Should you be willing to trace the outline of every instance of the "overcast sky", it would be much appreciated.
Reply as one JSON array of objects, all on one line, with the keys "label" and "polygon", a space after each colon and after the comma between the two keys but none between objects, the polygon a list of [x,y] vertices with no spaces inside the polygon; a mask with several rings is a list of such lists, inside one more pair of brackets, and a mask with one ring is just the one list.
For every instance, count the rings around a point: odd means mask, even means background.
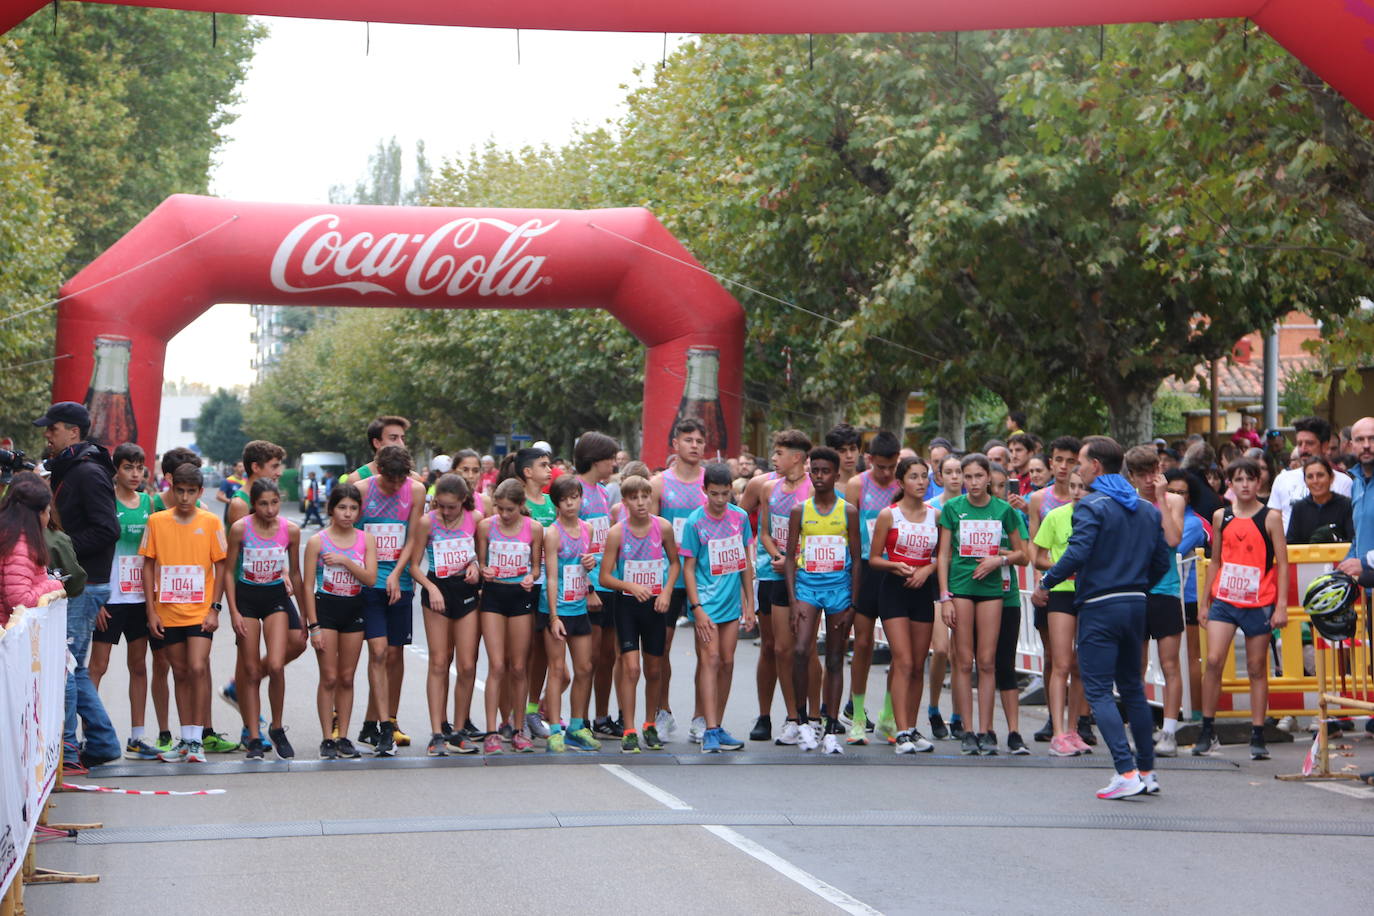
[{"label": "overcast sky", "polygon": [[[423,140],[432,165],[492,139],[502,147],[563,143],[579,125],[596,124],[614,116],[638,65],[658,63],[665,47],[663,35],[520,31],[518,64],[516,33],[509,31],[372,24],[369,31],[362,23],[293,19],[265,19],[271,34],[258,47],[213,174],[210,192],[223,198],[255,201],[326,202],[331,184],[354,186],[379,140],[396,136],[411,161],[416,140]],[[252,321],[245,304],[215,306],[180,334],[167,352],[166,377],[226,386],[252,383]],[[685,37],[669,36],[670,50]]]}]

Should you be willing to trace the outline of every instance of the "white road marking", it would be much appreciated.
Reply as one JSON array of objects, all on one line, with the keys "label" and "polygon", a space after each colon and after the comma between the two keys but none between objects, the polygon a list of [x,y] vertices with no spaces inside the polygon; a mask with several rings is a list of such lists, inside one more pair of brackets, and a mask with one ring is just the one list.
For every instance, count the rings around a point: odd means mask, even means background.
[{"label": "white road marking", "polygon": [[[881,916],[879,911],[804,870],[733,829],[719,825],[704,825],[704,829],[767,866],[783,876],[847,913],[865,916]],[[602,763],[603,769],[671,810],[694,810],[686,802],[619,765]]]},{"label": "white road marking", "polygon": [[1350,797],[1363,800],[1374,800],[1374,790],[1361,784],[1354,784],[1354,780],[1350,782],[1340,781],[1327,781],[1323,780],[1304,783],[1307,785]]}]

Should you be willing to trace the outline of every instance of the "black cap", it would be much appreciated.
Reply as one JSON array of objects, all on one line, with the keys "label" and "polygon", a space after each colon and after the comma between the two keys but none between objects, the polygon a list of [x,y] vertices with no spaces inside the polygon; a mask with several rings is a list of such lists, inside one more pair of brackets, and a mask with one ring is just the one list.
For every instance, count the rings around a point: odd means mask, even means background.
[{"label": "black cap", "polygon": [[52,404],[43,416],[33,421],[33,425],[43,427],[50,426],[56,422],[60,422],[79,427],[86,428],[90,426],[90,416],[86,407],[79,403],[71,401],[65,401]]}]

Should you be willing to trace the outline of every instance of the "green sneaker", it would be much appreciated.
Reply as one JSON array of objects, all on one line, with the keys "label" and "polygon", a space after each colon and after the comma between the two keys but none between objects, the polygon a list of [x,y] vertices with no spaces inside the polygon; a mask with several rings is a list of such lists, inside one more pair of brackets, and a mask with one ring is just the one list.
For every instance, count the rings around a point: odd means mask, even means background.
[{"label": "green sneaker", "polygon": [[566,753],[565,739],[563,734],[560,730],[559,732],[551,732],[546,740],[546,753]]},{"label": "green sneaker", "polygon": [[635,733],[627,733],[622,737],[621,744],[621,754],[640,754],[640,747],[638,737]]},{"label": "green sneaker", "polygon": [[171,750],[176,743],[173,739],[170,731],[164,731],[159,733],[157,740],[154,746],[159,752],[166,752]]},{"label": "green sneaker", "polygon": [[658,735],[658,731],[655,725],[651,725],[644,728],[643,733],[643,745],[646,750],[662,750],[664,746]]},{"label": "green sneaker", "polygon": [[894,742],[897,732],[895,720],[887,717],[880,717],[876,727],[877,732],[890,743]]},{"label": "green sneaker", "polygon": [[566,734],[565,744],[575,750],[582,751],[597,751],[601,750],[601,745],[589,728],[584,727],[575,731],[571,731]]},{"label": "green sneaker", "polygon": [[202,739],[203,750],[207,753],[230,753],[240,750],[240,743],[232,742],[225,738],[222,733],[211,732]]}]

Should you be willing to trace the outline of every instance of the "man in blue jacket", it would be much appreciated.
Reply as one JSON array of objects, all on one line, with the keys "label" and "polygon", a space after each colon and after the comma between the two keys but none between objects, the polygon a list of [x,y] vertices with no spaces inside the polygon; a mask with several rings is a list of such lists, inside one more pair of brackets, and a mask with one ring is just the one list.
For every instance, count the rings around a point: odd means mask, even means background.
[{"label": "man in blue jacket", "polygon": [[[1074,509],[1072,533],[1064,555],[1041,578],[1032,600],[1043,607],[1051,587],[1076,575],[1075,603],[1078,611],[1078,656],[1085,692],[1117,771],[1110,784],[1096,793],[1100,799],[1118,799],[1160,792],[1154,772],[1153,717],[1144,694],[1140,665],[1146,633],[1146,594],[1171,566],[1171,552],[1164,539],[1160,513],[1153,505],[1140,499],[1121,473],[1125,453],[1112,438],[1092,435],[1084,440],[1079,456],[1078,472],[1088,490]],[[1136,749],[1133,755],[1113,695],[1114,683],[1129,718]]]}]

